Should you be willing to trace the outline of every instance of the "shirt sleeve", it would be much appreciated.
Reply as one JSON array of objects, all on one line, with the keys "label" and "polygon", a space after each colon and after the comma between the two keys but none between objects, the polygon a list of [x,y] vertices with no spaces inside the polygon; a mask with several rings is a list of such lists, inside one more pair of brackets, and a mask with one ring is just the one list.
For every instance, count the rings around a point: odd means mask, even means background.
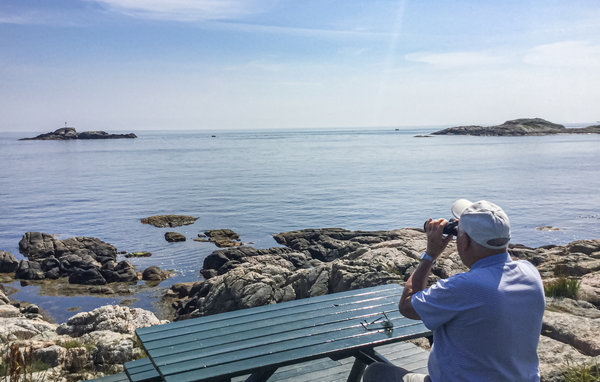
[{"label": "shirt sleeve", "polygon": [[446,279],[440,280],[430,287],[414,294],[411,298],[411,302],[413,307],[418,314],[425,325],[429,330],[434,330],[455,318],[460,312],[471,308],[477,304],[477,299],[471,299],[469,296],[473,290],[469,286],[467,279],[463,274],[458,274]]}]

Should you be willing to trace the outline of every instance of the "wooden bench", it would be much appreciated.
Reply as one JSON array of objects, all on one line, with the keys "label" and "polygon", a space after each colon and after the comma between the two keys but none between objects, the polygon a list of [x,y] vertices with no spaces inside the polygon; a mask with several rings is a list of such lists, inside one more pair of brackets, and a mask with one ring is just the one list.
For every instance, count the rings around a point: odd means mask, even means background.
[{"label": "wooden bench", "polygon": [[265,381],[280,367],[322,358],[341,359],[354,356],[355,360],[348,380],[359,380],[366,365],[374,361],[386,361],[373,349],[378,346],[432,335],[422,322],[405,318],[398,311],[397,305],[403,288],[395,284],[338,293],[219,314],[140,329],[136,332],[149,358],[125,363],[125,369],[130,381],[138,382],[161,381],[171,382],[214,381],[226,381],[233,377],[251,374],[247,381]]}]

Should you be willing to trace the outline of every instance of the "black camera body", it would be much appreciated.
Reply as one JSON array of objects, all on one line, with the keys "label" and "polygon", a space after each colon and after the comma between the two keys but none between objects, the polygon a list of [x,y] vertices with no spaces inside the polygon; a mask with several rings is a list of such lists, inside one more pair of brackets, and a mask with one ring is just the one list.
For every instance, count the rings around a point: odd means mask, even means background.
[{"label": "black camera body", "polygon": [[[457,236],[458,234],[458,223],[459,223],[457,219],[452,218],[448,220],[448,222],[444,227],[443,234]],[[426,226],[428,221],[425,221],[423,229],[426,230]]]}]

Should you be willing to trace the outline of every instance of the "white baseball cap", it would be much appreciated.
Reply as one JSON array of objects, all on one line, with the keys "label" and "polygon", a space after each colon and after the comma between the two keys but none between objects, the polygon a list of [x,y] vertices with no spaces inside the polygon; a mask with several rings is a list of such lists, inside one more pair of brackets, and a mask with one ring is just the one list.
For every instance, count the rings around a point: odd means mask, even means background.
[{"label": "white baseball cap", "polygon": [[453,215],[459,219],[459,230],[465,231],[474,241],[483,246],[492,249],[501,249],[506,248],[510,239],[510,222],[508,217],[504,211],[498,206],[490,202],[483,200],[474,203],[465,199],[459,199],[453,203],[451,210]]}]

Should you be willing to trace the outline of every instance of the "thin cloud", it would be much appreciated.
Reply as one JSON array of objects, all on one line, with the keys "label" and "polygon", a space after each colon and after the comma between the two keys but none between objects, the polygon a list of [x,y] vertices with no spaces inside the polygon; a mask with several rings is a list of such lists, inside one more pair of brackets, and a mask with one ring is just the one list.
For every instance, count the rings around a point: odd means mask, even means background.
[{"label": "thin cloud", "polygon": [[529,54],[525,55],[524,62],[531,65],[557,67],[586,68],[597,69],[600,65],[600,45],[594,45],[585,41],[565,41],[549,44],[540,45],[533,48]]},{"label": "thin cloud", "polygon": [[470,66],[483,66],[500,64],[506,62],[506,58],[499,56],[481,52],[453,52],[445,53],[423,52],[416,52],[405,55],[405,60],[414,62],[423,63],[442,68],[454,68]]},{"label": "thin cloud", "polygon": [[89,0],[102,5],[112,11],[125,14],[133,17],[142,18],[182,21],[221,20],[232,19],[240,19],[255,14],[262,13],[272,8],[277,2],[277,0]]}]

